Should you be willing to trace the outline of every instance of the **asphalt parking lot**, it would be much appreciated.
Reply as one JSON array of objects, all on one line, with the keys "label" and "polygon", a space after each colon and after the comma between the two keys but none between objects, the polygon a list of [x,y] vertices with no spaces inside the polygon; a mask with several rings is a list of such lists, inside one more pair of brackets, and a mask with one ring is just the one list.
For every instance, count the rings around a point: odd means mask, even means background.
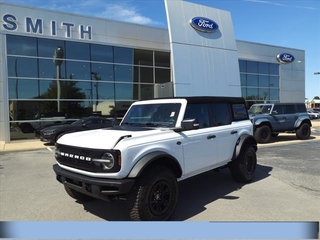
[{"label": "asphalt parking lot", "polygon": [[[219,172],[211,171],[179,183],[179,199],[177,208],[171,220],[176,221],[320,221],[320,137],[320,127],[313,128],[311,140],[301,141],[296,139],[294,135],[282,135],[274,139],[271,144],[259,145],[258,156],[258,165],[256,177],[252,183],[245,185],[233,181],[227,168]],[[87,203],[80,203],[70,198],[65,192],[61,184],[56,181],[52,166],[55,162],[53,153],[45,148],[29,151],[13,151],[1,153],[0,172],[0,221],[125,221],[129,220],[124,201],[109,203],[98,200]]]}]

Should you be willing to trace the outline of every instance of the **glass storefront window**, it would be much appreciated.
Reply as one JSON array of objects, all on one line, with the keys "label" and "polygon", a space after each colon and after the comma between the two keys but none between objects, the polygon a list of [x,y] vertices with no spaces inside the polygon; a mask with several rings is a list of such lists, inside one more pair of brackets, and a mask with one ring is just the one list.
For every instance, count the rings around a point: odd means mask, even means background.
[{"label": "glass storefront window", "polygon": [[65,43],[66,47],[64,55],[66,59],[85,60],[90,61],[90,57],[89,44],[76,42],[72,42],[66,41]]},{"label": "glass storefront window", "polygon": [[247,86],[258,86],[258,75],[254,75],[248,74],[247,77]]},{"label": "glass storefront window", "polygon": [[[67,61],[66,64],[66,77],[67,79],[86,80],[92,80],[90,79],[97,80],[95,77],[94,73],[90,71],[90,63],[86,62],[71,61]],[[100,76],[95,76],[98,77]]]},{"label": "glass storefront window", "polygon": [[155,71],[155,83],[162,83],[171,82],[171,73],[170,69],[168,69],[156,68]]},{"label": "glass storefront window", "polygon": [[263,101],[269,100],[270,95],[269,90],[268,88],[259,88],[259,99],[261,100],[265,100]]},{"label": "glass storefront window", "polygon": [[135,49],[134,52],[134,64],[137,65],[153,66],[153,51],[137,49]]},{"label": "glass storefront window", "polygon": [[133,85],[131,84],[126,84],[116,83],[115,86],[115,99],[120,100],[138,100],[133,98]]},{"label": "glass storefront window", "polygon": [[271,76],[269,78],[269,86],[272,87],[279,87],[279,77]]},{"label": "glass storefront window", "polygon": [[170,65],[170,53],[166,52],[160,52],[156,51],[154,52],[155,56],[155,66],[164,67],[168,67],[169,69]]},{"label": "glass storefront window", "polygon": [[241,86],[247,86],[247,74],[242,74],[241,72],[240,76]]},{"label": "glass storefront window", "polygon": [[39,94],[39,80],[25,79],[18,79],[10,78],[8,82],[9,98],[10,99],[34,99],[38,98]]},{"label": "glass storefront window", "polygon": [[56,48],[61,47],[59,48],[65,49],[64,45],[64,41],[59,40],[55,40],[49,39],[39,38],[38,41],[38,56],[40,57],[53,58],[55,53]]},{"label": "glass storefront window", "polygon": [[279,64],[271,64],[270,62],[269,67],[269,73],[272,75],[279,75]]},{"label": "glass storefront window", "polygon": [[115,79],[116,82],[128,82],[132,83],[133,79],[133,70],[132,66],[122,65],[114,65],[114,69]]},{"label": "glass storefront window", "polygon": [[270,99],[274,101],[279,101],[279,89],[270,89]]},{"label": "glass storefront window", "polygon": [[247,68],[246,70],[248,70],[245,72],[250,73],[258,73],[258,62],[248,61],[247,62]]},{"label": "glass storefront window", "polygon": [[246,65],[247,61],[241,60],[239,60],[239,67],[241,74],[242,72],[246,73],[247,72],[247,68]]},{"label": "glass storefront window", "polygon": [[134,69],[134,82],[137,83],[152,83],[154,82],[153,73],[153,68],[149,67],[145,67],[135,66]]},{"label": "glass storefront window", "polygon": [[7,34],[9,35],[6,35],[7,43],[7,54],[10,55],[14,55],[33,56],[37,56],[37,38],[20,36],[11,35]]},{"label": "glass storefront window", "polygon": [[99,80],[104,81],[114,81],[114,72],[113,74],[114,68],[112,64],[95,63],[91,63],[91,67],[92,73],[97,73],[100,77],[101,79]]},{"label": "glass storefront window", "polygon": [[8,76],[11,77],[21,77],[34,78],[38,78],[38,67],[37,60],[36,58],[16,57],[8,56]]},{"label": "glass storefront window", "polygon": [[259,78],[259,82],[258,86],[261,87],[269,87],[269,77],[265,75],[259,75],[258,78]]},{"label": "glass storefront window", "polygon": [[133,97],[134,99],[138,99],[145,100],[154,98],[154,85],[152,84],[134,84],[133,87]]},{"label": "glass storefront window", "polygon": [[132,64],[133,64],[133,49],[129,48],[118,47],[114,47],[114,63]]},{"label": "glass storefront window", "polygon": [[113,61],[113,47],[109,46],[95,44],[91,44],[91,61],[103,62],[107,62],[112,63]]},{"label": "glass storefront window", "polygon": [[255,100],[259,99],[258,88],[247,88],[247,95],[246,100]]},{"label": "glass storefront window", "polygon": [[60,79],[65,79],[65,62],[62,62],[61,65],[55,65],[52,59],[39,59],[39,77],[41,78],[45,78],[56,79],[58,75],[59,80]]},{"label": "glass storefront window", "polygon": [[267,63],[259,62],[258,65],[259,69],[258,70],[259,74],[268,74],[269,72],[269,64]]}]

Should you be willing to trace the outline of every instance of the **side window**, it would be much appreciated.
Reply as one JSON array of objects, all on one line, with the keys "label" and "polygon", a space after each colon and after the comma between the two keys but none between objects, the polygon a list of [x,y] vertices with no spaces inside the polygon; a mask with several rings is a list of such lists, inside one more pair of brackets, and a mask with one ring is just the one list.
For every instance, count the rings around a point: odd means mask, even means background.
[{"label": "side window", "polygon": [[288,114],[294,114],[295,112],[295,106],[293,105],[285,105],[285,113]]},{"label": "side window", "polygon": [[244,120],[248,119],[248,115],[245,104],[232,104],[232,107],[234,119],[236,121],[240,120]]},{"label": "side window", "polygon": [[230,106],[226,103],[213,103],[211,104],[213,120],[215,126],[227,125],[231,123],[231,117],[229,107]]},{"label": "side window", "polygon": [[273,111],[274,111],[278,114],[285,114],[285,110],[284,112],[285,108],[284,110],[284,105],[275,105],[273,109]]},{"label": "side window", "polygon": [[206,104],[188,104],[186,110],[184,118],[185,120],[188,119],[195,119],[195,118],[199,120],[199,128],[203,128],[210,127],[210,124],[208,110],[208,105]]},{"label": "side window", "polygon": [[302,112],[306,112],[306,106],[303,104],[297,104],[296,108],[297,106],[297,112],[301,113]]}]

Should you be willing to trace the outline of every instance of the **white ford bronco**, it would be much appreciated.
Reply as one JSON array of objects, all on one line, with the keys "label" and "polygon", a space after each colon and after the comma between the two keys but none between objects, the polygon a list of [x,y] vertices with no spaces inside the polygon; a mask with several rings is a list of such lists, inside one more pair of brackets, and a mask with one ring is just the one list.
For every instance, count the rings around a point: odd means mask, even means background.
[{"label": "white ford bronco", "polygon": [[153,220],[157,221],[169,219],[174,212],[178,198],[178,182],[213,169],[229,167],[232,176],[235,180],[246,183],[252,180],[255,173],[257,161],[256,153],[258,145],[253,137],[253,127],[248,115],[244,99],[235,97],[176,97],[172,98],[147,100],[133,103],[118,126],[102,129],[67,134],[62,136],[56,143],[55,157],[57,162],[53,167],[58,181],[63,184],[68,195],[80,201],[85,201],[96,198],[108,201],[119,199],[127,200],[131,220]]}]

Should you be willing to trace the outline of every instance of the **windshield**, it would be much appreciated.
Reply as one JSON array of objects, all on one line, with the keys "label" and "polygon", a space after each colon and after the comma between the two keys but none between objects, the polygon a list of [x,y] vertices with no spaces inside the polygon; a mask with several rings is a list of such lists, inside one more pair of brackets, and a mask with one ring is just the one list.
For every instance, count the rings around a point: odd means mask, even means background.
[{"label": "windshield", "polygon": [[132,106],[120,125],[140,126],[155,127],[173,127],[176,125],[177,117],[178,117],[181,105],[180,103],[163,103],[159,104],[154,104],[136,105]]},{"label": "windshield", "polygon": [[269,114],[271,110],[272,106],[273,105],[252,105],[249,110],[248,109],[249,114],[262,114],[266,113]]},{"label": "windshield", "polygon": [[82,119],[80,119],[76,121],[72,123],[70,124],[72,125],[80,125],[85,121]]}]

